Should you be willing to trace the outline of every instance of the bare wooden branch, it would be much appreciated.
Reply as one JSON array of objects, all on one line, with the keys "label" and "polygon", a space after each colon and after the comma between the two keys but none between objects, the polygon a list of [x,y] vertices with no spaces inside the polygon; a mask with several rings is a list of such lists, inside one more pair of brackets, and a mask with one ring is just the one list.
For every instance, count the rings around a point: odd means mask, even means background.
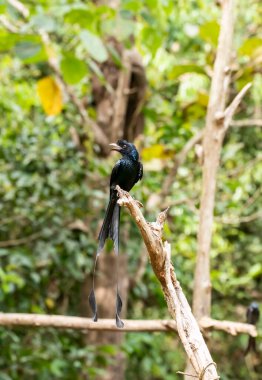
[{"label": "bare wooden branch", "polygon": [[156,222],[152,223],[148,223],[145,219],[136,201],[126,192],[122,190],[118,186],[116,187],[119,197],[118,203],[122,206],[126,206],[139,228],[144,241],[146,245],[153,269],[157,277],[161,284],[170,313],[175,320],[177,324],[178,333],[183,344],[188,357],[197,375],[204,380],[211,380],[219,379],[215,366],[196,321],[192,313],[189,305],[176,278],[173,266],[170,261],[171,249],[169,243],[162,241],[162,234],[163,226],[166,216],[166,211],[159,214]]},{"label": "bare wooden branch", "polygon": [[[197,258],[194,282],[193,311],[197,319],[210,315],[211,301],[210,260],[209,254],[211,243],[216,182],[217,168],[218,170],[221,149],[226,129],[224,124],[225,118],[225,103],[229,82],[227,77],[228,69],[230,65],[232,49],[234,18],[233,14],[234,4],[234,0],[224,0],[222,3],[222,16],[218,46],[211,86],[203,143],[204,156],[203,171],[202,190],[200,212],[200,221],[198,233],[198,245]],[[233,107],[230,108],[230,117],[232,117],[231,112]]]},{"label": "bare wooden branch", "polygon": [[219,330],[224,331],[234,336],[240,333],[248,334],[251,336],[256,337],[257,335],[257,331],[255,326],[250,324],[238,322],[224,321],[215,320],[207,317],[203,317],[199,322],[200,326],[205,330]]},{"label": "bare wooden branch", "polygon": [[2,24],[4,28],[10,32],[11,33],[17,33],[18,30],[17,29],[7,18],[6,16],[2,15],[0,15],[0,24]]},{"label": "bare wooden branch", "polygon": [[224,120],[224,128],[227,129],[228,129],[232,121],[233,116],[242,100],[245,95],[250,88],[251,87],[251,83],[247,83],[236,96],[231,103],[227,108],[225,111]]},{"label": "bare wooden branch", "polygon": [[123,329],[119,330],[115,324],[115,319],[101,319],[95,324],[92,319],[79,317],[56,315],[25,314],[17,313],[0,313],[0,325],[5,326],[20,326],[43,327],[51,327],[65,329],[73,329],[99,331],[135,332],[144,331],[176,331],[176,323],[172,320],[150,320],[146,321],[142,320],[124,320],[125,325]]},{"label": "bare wooden branch", "polygon": [[240,120],[232,120],[230,124],[232,127],[236,127],[240,128],[245,127],[262,127],[262,120],[260,119],[244,119]]},{"label": "bare wooden branch", "polygon": [[29,11],[27,7],[19,1],[17,0],[8,0],[9,4],[10,4],[25,18],[27,18],[29,15]]},{"label": "bare wooden branch", "polygon": [[112,123],[112,141],[116,141],[120,137],[119,134],[122,130],[126,112],[127,106],[128,95],[126,91],[129,87],[130,80],[131,76],[131,70],[130,53],[128,50],[124,50],[122,56],[122,62],[123,66],[118,79],[118,85],[116,90],[114,106],[114,115]]},{"label": "bare wooden branch", "polygon": [[[115,324],[115,319],[101,319],[95,324],[91,319],[79,317],[59,315],[49,315],[18,313],[0,313],[0,326],[8,326],[10,327],[21,326],[45,328],[71,329],[93,331],[142,332],[162,332],[177,331],[175,320],[124,320],[125,325],[123,329],[119,330]],[[243,333],[256,337],[257,334],[255,326],[243,323],[237,323],[229,321],[219,321],[207,318],[200,321],[200,327],[207,330],[212,329],[224,331],[230,334],[235,335]]]}]

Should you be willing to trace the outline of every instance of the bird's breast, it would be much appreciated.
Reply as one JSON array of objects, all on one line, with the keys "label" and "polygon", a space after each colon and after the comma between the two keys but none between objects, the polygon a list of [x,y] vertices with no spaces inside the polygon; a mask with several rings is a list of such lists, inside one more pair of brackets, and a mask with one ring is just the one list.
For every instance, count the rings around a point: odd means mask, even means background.
[{"label": "bird's breast", "polygon": [[121,165],[119,171],[118,179],[118,183],[117,184],[124,190],[129,191],[133,187],[137,180],[138,174],[139,169],[138,162],[137,162],[127,159],[121,161]]}]

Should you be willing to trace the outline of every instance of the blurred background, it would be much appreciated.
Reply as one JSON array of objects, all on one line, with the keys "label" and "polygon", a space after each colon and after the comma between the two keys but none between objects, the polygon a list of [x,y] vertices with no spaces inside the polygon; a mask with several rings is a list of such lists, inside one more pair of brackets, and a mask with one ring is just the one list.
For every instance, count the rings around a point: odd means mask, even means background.
[{"label": "blurred background", "polygon": [[[203,0],[126,0],[90,1],[46,0],[17,2],[1,0],[0,5],[0,246],[0,310],[10,312],[91,316],[87,301],[90,285],[90,275],[99,232],[108,199],[108,187],[111,170],[118,157],[116,153],[109,154],[108,144],[122,137],[135,142],[144,165],[144,179],[132,189],[132,195],[144,204],[143,212],[148,221],[154,221],[158,212],[170,205],[164,236],[172,245],[172,258],[178,278],[190,303],[192,295],[202,167],[193,148],[181,163],[179,154],[186,143],[204,127],[221,13],[219,1]],[[261,201],[262,157],[261,151],[262,101],[262,3],[258,0],[243,0],[236,3],[236,20],[232,66],[232,80],[228,102],[247,82],[252,82],[252,88],[245,97],[225,140],[218,177],[211,258],[212,302],[212,318],[245,322],[246,307],[252,300],[262,301]],[[45,379],[82,380],[86,379],[169,380],[182,378],[176,372],[185,368],[185,354],[176,333],[88,333],[50,329],[1,328],[0,380]],[[120,274],[125,317],[132,319],[163,319],[169,317],[161,289],[149,264],[140,234],[125,210],[122,214],[120,238],[121,245]],[[247,336],[233,336],[215,331],[209,338],[208,345],[223,379],[261,379],[261,355],[254,365],[252,357],[243,361],[243,352],[247,343]],[[115,260],[110,242],[99,259],[97,285],[100,316],[114,318]],[[257,344],[262,349],[261,326]]]}]

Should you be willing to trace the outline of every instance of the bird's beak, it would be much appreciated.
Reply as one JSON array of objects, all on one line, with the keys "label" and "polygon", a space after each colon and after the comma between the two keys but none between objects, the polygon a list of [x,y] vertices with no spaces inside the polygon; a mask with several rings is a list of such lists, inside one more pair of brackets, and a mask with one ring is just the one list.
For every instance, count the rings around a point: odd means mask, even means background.
[{"label": "bird's beak", "polygon": [[114,150],[119,152],[122,148],[117,144],[116,143],[112,143],[108,145],[111,147],[111,150]]}]

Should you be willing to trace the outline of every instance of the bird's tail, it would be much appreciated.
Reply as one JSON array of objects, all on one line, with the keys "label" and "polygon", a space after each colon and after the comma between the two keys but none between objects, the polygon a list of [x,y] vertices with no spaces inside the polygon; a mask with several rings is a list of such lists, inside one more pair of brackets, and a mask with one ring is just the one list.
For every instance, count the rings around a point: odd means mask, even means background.
[{"label": "bird's tail", "polygon": [[[102,227],[99,234],[98,241],[98,247],[94,266],[93,275],[93,284],[91,292],[89,296],[89,303],[93,312],[93,320],[97,322],[97,307],[95,295],[94,290],[94,277],[97,259],[105,244],[106,239],[109,237],[113,240],[114,246],[114,250],[117,256],[119,252],[119,231],[120,211],[120,207],[117,203],[117,196],[113,193],[110,198],[110,200],[106,212]],[[122,307],[122,302],[121,298],[119,294],[118,283],[118,261],[117,259],[116,280],[117,284],[116,293],[116,323],[117,327],[122,328],[124,325],[120,318],[120,315]]]},{"label": "bird's tail", "polygon": [[[117,243],[117,245],[119,240],[118,237],[119,231],[118,233],[119,227],[119,207],[117,203],[117,199],[113,194],[110,198],[110,199],[106,212],[102,227],[99,234],[98,240],[98,244],[97,255],[99,255],[101,251],[102,251],[105,244],[106,239],[109,237],[114,241],[114,249],[115,247],[115,239]],[[117,248],[118,250],[118,245]]]},{"label": "bird's tail", "polygon": [[244,353],[244,357],[245,356],[250,352],[254,352],[255,353],[257,352],[256,347],[256,341],[255,337],[252,337],[250,336],[248,341],[248,345]]}]

